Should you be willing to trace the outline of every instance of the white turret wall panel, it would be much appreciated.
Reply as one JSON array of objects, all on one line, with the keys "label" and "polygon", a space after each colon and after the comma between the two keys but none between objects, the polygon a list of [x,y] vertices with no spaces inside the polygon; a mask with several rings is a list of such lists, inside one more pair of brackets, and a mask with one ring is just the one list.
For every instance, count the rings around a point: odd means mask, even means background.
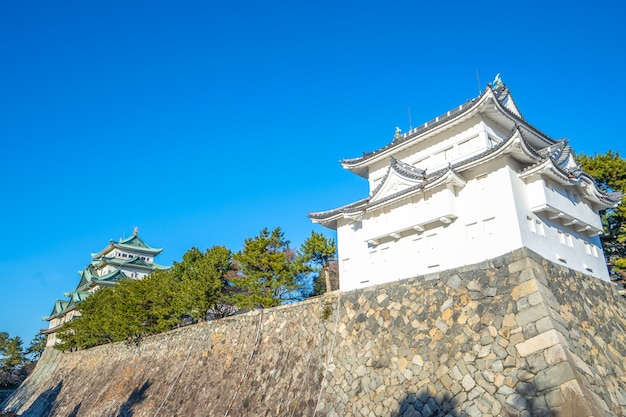
[{"label": "white turret wall panel", "polygon": [[[522,246],[508,169],[504,167],[494,171],[485,177],[468,181],[467,185],[455,195],[448,189],[441,189],[431,195],[414,197],[385,210],[379,210],[377,215],[364,215],[360,222],[361,227],[353,228],[354,223],[344,220],[338,226],[339,256],[342,289],[347,290],[411,277],[478,262],[498,256]],[[454,211],[455,217],[449,225],[435,220]],[[435,221],[425,223],[423,232],[411,227],[428,218]]]},{"label": "white turret wall panel", "polygon": [[602,230],[602,223],[597,213],[593,211],[589,205],[582,202],[580,196],[574,191],[570,189],[566,189],[562,186],[551,181],[549,182],[540,178],[528,183],[527,187],[529,199],[529,206],[531,210],[535,211],[539,208],[547,206],[572,218],[578,219],[579,221],[592,226],[596,229]]},{"label": "white turret wall panel", "polygon": [[[579,233],[572,227],[566,227],[556,221],[551,220],[541,213],[533,213],[533,208],[537,206],[538,199],[544,199],[546,195],[556,192],[545,187],[546,182],[542,179],[537,179],[528,183],[518,177],[515,172],[511,172],[511,182],[513,186],[516,203],[516,212],[522,239],[522,245],[545,257],[545,258],[601,279],[608,282],[609,276],[601,245],[599,236],[588,236],[584,233]],[[558,197],[548,200],[562,208],[572,216],[590,222],[600,221],[597,213],[592,212],[589,206],[583,203],[574,203],[576,199],[565,201],[560,193]]]}]

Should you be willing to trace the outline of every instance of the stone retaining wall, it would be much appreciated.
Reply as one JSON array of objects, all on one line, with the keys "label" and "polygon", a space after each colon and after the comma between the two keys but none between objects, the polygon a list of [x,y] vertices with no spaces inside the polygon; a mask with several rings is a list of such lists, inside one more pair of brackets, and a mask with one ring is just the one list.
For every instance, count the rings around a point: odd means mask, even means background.
[{"label": "stone retaining wall", "polygon": [[626,416],[626,303],[610,284],[559,267],[529,251],[521,250],[481,264],[342,294],[338,292],[300,303],[192,326],[147,339],[140,346],[110,345],[73,353],[46,351],[34,372],[4,406],[25,416],[466,416]]}]

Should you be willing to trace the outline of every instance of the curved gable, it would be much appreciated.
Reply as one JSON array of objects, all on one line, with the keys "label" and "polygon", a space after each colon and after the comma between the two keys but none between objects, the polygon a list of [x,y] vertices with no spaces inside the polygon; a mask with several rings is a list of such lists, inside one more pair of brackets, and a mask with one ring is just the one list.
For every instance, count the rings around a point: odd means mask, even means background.
[{"label": "curved gable", "polygon": [[425,171],[410,165],[391,157],[391,161],[387,172],[380,184],[373,192],[369,202],[373,203],[408,189],[417,185],[423,184],[426,178]]}]

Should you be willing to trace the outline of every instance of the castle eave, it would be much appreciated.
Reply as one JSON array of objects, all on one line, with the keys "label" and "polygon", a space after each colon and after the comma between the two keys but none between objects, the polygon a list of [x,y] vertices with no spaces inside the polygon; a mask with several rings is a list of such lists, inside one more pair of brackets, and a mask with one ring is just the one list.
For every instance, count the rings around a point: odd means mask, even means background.
[{"label": "castle eave", "polygon": [[573,230],[578,233],[584,234],[590,237],[603,234],[603,230],[561,210],[559,208],[549,204],[544,204],[542,205],[531,208],[531,211],[537,214],[547,218],[552,221],[560,223],[563,226]]},{"label": "castle eave", "polygon": [[479,114],[492,120],[506,129],[510,129],[516,126],[523,126],[532,140],[540,147],[552,145],[557,142],[524,120],[520,114],[510,110],[502,104],[494,91],[488,87],[482,95],[437,118],[407,132],[394,139],[391,143],[373,152],[364,153],[361,157],[345,159],[341,161],[343,168],[365,178],[368,176],[368,169],[370,165],[429,138],[461,123]]}]

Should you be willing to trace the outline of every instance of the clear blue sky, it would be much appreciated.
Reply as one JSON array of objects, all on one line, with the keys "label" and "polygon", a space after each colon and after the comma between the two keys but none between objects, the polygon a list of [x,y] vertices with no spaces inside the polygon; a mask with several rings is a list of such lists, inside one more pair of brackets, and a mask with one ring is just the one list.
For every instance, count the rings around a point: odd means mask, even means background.
[{"label": "clear blue sky", "polygon": [[624,150],[625,44],[624,6],[619,2],[520,2],[241,1],[68,1],[25,1],[0,3],[0,121],[2,197],[1,204],[0,282],[3,296],[0,305],[0,330],[22,337],[26,346],[45,323],[40,320],[52,310],[54,301],[77,286],[78,273],[109,240],[129,235],[136,225],[147,244],[166,249],[157,260],[169,265],[193,245],[203,249],[219,244],[239,251],[245,238],[255,235],[263,228],[280,226],[295,247],[316,227],[304,216],[310,211],[329,209],[367,196],[367,182],[342,169],[337,160],[379,148],[391,140],[396,126],[409,130],[408,107],[415,127],[474,97],[499,72],[527,120],[554,138],[568,137],[575,151],[589,153]]}]

